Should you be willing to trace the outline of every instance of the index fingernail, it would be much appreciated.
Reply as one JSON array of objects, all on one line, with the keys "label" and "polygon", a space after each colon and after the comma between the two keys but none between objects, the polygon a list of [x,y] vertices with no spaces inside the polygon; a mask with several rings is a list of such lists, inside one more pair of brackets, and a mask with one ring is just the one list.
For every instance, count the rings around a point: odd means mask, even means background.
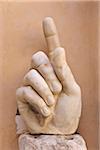
[{"label": "index fingernail", "polygon": [[56,27],[52,18],[50,17],[46,17],[43,21],[43,27],[44,33],[46,37],[54,35],[57,33]]}]

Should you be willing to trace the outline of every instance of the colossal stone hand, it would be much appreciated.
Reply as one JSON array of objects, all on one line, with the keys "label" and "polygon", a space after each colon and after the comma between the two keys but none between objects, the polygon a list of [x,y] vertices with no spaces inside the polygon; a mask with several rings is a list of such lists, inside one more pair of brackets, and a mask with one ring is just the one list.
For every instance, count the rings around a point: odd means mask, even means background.
[{"label": "colossal stone hand", "polygon": [[23,86],[18,89],[16,93],[17,97],[18,107],[19,111],[25,122],[27,126],[29,131],[34,134],[36,133],[55,134],[71,134],[75,132],[78,126],[81,113],[81,91],[79,86],[76,82],[68,65],[66,61],[65,52],[65,51],[60,45],[55,25],[54,24],[53,19],[49,17],[48,17],[44,19],[43,24],[43,28],[46,39],[48,45],[49,53],[49,58],[44,52],[40,51],[36,53],[32,56],[31,69],[24,77]]}]

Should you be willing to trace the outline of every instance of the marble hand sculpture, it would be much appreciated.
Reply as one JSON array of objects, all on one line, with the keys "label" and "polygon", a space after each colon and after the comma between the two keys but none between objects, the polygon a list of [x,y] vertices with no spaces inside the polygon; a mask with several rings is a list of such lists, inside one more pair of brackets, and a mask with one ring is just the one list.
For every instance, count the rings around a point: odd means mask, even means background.
[{"label": "marble hand sculpture", "polygon": [[56,27],[52,18],[48,17],[46,17],[43,22],[43,29],[44,33],[47,43],[49,52],[48,57],[44,52],[40,51],[36,53],[32,56],[31,64],[31,68],[30,70],[25,76],[23,80],[23,86],[17,89],[16,94],[18,106],[19,111],[24,121],[27,126],[28,130],[31,134],[41,134],[39,133],[48,134],[67,134],[65,135],[73,134],[77,130],[81,113],[81,91],[79,86],[76,82],[72,73],[66,61],[65,51],[64,48],[60,47],[60,44],[57,32]]}]

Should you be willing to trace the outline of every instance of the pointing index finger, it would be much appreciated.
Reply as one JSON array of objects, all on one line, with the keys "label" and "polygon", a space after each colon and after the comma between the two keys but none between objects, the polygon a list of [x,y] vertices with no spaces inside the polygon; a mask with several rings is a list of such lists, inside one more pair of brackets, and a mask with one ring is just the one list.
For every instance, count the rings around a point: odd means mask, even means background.
[{"label": "pointing index finger", "polygon": [[52,18],[50,17],[46,17],[43,21],[43,29],[44,33],[47,43],[49,49],[49,53],[50,52],[54,51],[55,48],[60,47],[60,44],[57,31],[55,24]]}]

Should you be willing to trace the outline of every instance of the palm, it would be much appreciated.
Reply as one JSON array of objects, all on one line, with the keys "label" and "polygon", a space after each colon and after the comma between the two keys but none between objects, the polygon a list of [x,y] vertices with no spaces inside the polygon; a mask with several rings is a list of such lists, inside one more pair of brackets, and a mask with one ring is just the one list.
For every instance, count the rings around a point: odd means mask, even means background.
[{"label": "palm", "polygon": [[80,116],[81,112],[81,93],[80,88],[76,82],[66,61],[65,55],[65,51],[63,48],[59,47],[59,42],[55,26],[52,19],[50,18],[46,18],[43,25],[46,38],[49,50],[50,50],[49,55],[49,59],[44,52],[38,52],[32,56],[32,61],[31,65],[32,69],[28,72],[24,78],[24,86],[18,89],[17,91],[18,107],[21,115],[26,123],[28,128],[31,133],[39,133],[60,134],[70,134],[75,132],[78,126]]},{"label": "palm", "polygon": [[75,131],[77,128],[77,124],[78,124],[81,111],[81,105],[80,96],[76,95],[75,97],[75,95],[73,96],[69,95],[71,96],[66,95],[66,93],[62,92],[58,98],[58,100],[55,110],[54,124],[56,125],[60,132],[65,133],[70,133],[68,134],[75,132]]}]

